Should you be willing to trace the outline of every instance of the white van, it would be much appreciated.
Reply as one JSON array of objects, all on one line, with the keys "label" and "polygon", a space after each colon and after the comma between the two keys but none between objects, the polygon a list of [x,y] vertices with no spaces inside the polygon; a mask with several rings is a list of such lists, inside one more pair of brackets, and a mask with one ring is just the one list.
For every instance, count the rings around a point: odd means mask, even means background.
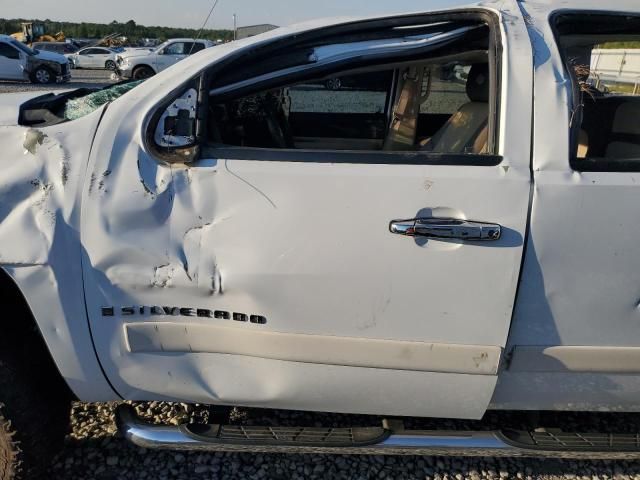
[{"label": "white van", "polygon": [[52,52],[42,51],[30,48],[12,37],[5,35],[0,35],[0,80],[28,80],[34,83],[44,84],[56,82],[67,82],[70,78],[69,62],[65,56]]}]

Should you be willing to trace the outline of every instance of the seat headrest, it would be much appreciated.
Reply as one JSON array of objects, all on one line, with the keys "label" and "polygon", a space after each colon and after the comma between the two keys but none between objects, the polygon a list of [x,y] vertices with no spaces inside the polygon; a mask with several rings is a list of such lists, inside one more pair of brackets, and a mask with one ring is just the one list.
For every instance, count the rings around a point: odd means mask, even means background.
[{"label": "seat headrest", "polygon": [[486,62],[481,64],[474,64],[470,69],[466,85],[466,91],[467,95],[472,102],[482,102],[487,103],[489,100],[490,85],[489,66]]},{"label": "seat headrest", "polygon": [[640,135],[640,126],[637,121],[638,116],[640,113],[640,102],[636,101],[636,98],[631,97],[623,103],[622,102],[616,110],[612,127],[612,133],[617,134]]}]

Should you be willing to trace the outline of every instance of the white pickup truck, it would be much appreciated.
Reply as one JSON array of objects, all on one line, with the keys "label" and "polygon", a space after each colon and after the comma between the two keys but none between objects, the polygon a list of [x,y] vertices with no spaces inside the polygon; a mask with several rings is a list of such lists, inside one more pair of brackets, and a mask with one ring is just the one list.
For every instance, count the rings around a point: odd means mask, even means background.
[{"label": "white pickup truck", "polygon": [[215,45],[213,41],[198,39],[171,39],[158,46],[156,49],[149,51],[144,49],[130,50],[122,53],[116,57],[116,74],[123,79],[145,79],[156,74],[195,53]]},{"label": "white pickup truck", "polygon": [[0,35],[0,80],[25,81],[42,84],[61,82],[66,82],[70,80],[70,71],[68,59],[63,55],[52,52],[33,49],[7,35]]},{"label": "white pickup truck", "polygon": [[[333,429],[292,425],[244,428],[231,424],[173,426],[145,424],[126,404],[117,411],[121,430],[130,441],[147,448],[231,450],[415,453],[608,457],[639,456],[638,431],[562,431],[527,428],[448,432],[410,428],[402,416],[478,419],[490,411],[640,411],[640,102],[625,85],[596,81],[589,65],[593,50],[640,41],[640,12],[636,0],[611,0],[605,10],[597,0],[568,0],[558,11],[551,0],[490,0],[477,5],[451,0],[449,9],[386,17],[320,22],[285,28],[202,52],[150,79],[90,93],[84,90],[38,96],[8,95],[1,98],[0,264],[4,318],[0,343],[0,397],[5,427],[0,429],[0,479],[10,479],[18,457],[35,469],[69,400],[55,382],[65,383],[76,397],[87,401],[160,400],[238,406],[383,415],[384,423]],[[330,78],[346,79],[338,91],[323,87]],[[14,452],[11,438],[22,438],[23,453]]]}]

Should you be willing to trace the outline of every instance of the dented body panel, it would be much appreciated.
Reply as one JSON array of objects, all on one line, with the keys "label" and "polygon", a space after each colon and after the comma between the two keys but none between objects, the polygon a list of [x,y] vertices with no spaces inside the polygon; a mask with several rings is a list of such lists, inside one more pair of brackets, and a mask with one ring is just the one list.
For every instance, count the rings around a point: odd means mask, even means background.
[{"label": "dented body panel", "polygon": [[[115,396],[102,373],[94,351],[86,317],[81,269],[80,218],[80,192],[85,180],[85,173],[93,136],[98,126],[102,113],[98,111],[76,123],[36,129],[18,126],[0,126],[0,143],[3,149],[0,194],[2,209],[0,216],[0,265],[13,279],[23,293],[35,318],[59,370],[75,393],[82,398],[111,401]],[[13,113],[17,120],[17,105]]]},{"label": "dented body panel", "polygon": [[[321,21],[283,29],[200,52],[80,118],[39,129],[15,126],[12,108],[0,106],[0,143],[6,149],[0,195],[0,263],[22,290],[61,372],[80,399],[167,400],[276,408],[398,415],[480,418],[488,409],[640,410],[640,369],[632,367],[640,352],[640,335],[636,330],[639,260],[636,250],[636,173],[575,173],[568,163],[570,86],[547,19],[554,9],[578,8],[575,4],[507,0],[474,5],[450,0],[430,7],[440,12],[484,12],[497,18],[499,81],[495,165],[336,161],[331,155],[311,161],[272,151],[270,157],[221,155],[207,147],[190,156],[166,156],[151,141],[163,148],[188,145],[203,134],[196,129],[183,136],[167,131],[165,125],[183,110],[188,121],[198,117],[196,80],[203,72],[271,43],[284,45],[302,35],[328,28],[360,28],[355,19]],[[423,241],[392,234],[388,223],[396,218],[452,218],[500,224],[503,236],[494,242]],[[253,83],[252,77],[211,92],[218,94]],[[618,11],[634,11],[630,1],[619,1]],[[596,8],[596,4],[581,2],[579,8]]]}]

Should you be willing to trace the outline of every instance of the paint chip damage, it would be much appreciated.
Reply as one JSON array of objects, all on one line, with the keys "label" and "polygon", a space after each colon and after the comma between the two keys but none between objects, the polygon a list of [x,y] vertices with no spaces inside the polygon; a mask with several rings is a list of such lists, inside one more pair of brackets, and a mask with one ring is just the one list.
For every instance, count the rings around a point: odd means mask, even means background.
[{"label": "paint chip damage", "polygon": [[39,130],[35,129],[28,129],[25,133],[25,139],[23,145],[25,149],[25,153],[29,153],[35,155],[37,151],[39,145],[42,145],[47,137],[44,133]]}]

